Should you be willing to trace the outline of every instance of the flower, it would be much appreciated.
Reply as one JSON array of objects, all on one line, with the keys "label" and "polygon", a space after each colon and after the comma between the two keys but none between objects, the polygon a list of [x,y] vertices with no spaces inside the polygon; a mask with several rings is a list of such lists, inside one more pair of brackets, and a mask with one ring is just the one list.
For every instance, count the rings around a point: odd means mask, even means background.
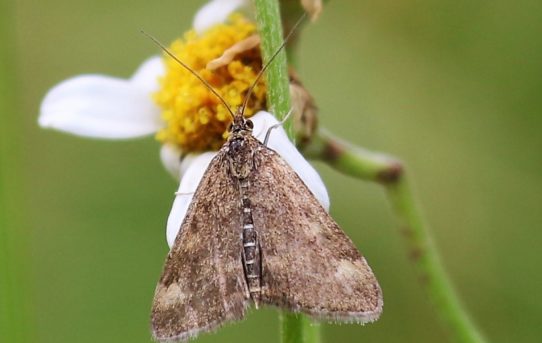
[{"label": "flower", "polygon": [[[162,144],[160,155],[166,170],[181,182],[168,220],[167,231],[167,242],[171,246],[176,236],[194,192],[210,162],[223,142],[231,117],[218,98],[209,91],[202,82],[172,60],[153,57],[143,63],[130,79],[123,79],[101,75],[81,75],[61,82],[49,91],[42,102],[38,121],[41,126],[85,137],[116,140],[141,137],[153,134]],[[199,10],[194,19],[194,29],[172,44],[171,51],[194,69],[232,106],[239,106],[245,93],[261,67],[259,52],[253,47],[241,48],[255,31],[255,26],[242,16],[230,14],[245,2],[244,0],[213,0]],[[318,174],[289,140],[282,128],[278,128],[271,134],[268,146],[281,155],[297,173],[325,208],[330,207],[326,189]],[[257,84],[247,107],[246,114],[253,115],[254,136],[262,141],[269,127],[277,123],[275,117],[265,111],[265,85]],[[209,70],[209,61],[213,66],[214,70]]]}]

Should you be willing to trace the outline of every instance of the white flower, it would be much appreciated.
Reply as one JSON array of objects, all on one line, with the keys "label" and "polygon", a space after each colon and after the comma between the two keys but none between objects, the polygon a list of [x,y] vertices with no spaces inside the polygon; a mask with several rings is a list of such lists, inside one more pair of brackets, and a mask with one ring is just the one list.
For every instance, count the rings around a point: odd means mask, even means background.
[{"label": "white flower", "polygon": [[[141,137],[154,134],[166,125],[161,116],[161,110],[153,101],[152,96],[159,88],[158,78],[165,73],[164,61],[159,57],[152,57],[143,63],[130,79],[124,79],[101,75],[81,75],[61,82],[49,91],[41,104],[39,120],[40,126],[65,132],[84,137],[115,140]],[[194,192],[215,152],[209,152],[201,154],[189,154],[181,160],[181,151],[177,147],[170,144],[163,144],[160,155],[165,168],[176,178],[180,180],[180,184],[167,225],[167,239],[170,247],[174,241]],[[282,128],[277,128],[271,134],[268,146],[281,155],[298,174],[326,209],[330,208],[326,189],[318,174],[289,140]],[[221,22],[233,11],[243,4],[245,0],[215,0],[209,2],[199,10],[194,19],[194,29],[198,32],[202,32],[214,25]],[[278,122],[271,114],[261,111],[251,118],[254,123],[254,134],[261,142],[268,128]]]}]

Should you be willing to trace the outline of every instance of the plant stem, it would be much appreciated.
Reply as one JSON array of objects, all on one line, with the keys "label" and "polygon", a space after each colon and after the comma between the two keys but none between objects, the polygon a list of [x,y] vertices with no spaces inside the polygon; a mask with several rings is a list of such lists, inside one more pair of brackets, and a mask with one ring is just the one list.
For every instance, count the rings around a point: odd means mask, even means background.
[{"label": "plant stem", "polygon": [[[278,0],[254,0],[256,12],[256,18],[261,40],[261,47],[264,64],[274,54],[283,41],[283,33]],[[283,119],[290,109],[290,103],[289,82],[286,58],[286,53],[283,49],[277,55],[271,65],[269,65],[266,76],[267,84],[267,98],[270,109],[279,119]],[[281,339],[283,343],[320,343],[320,331],[318,325],[311,324],[310,320],[302,315],[284,312],[281,316]],[[285,122],[283,126],[289,137],[293,142],[294,134],[291,120]]]},{"label": "plant stem", "polygon": [[474,325],[462,306],[438,257],[437,251],[430,238],[427,224],[423,220],[420,208],[415,199],[402,163],[398,160],[383,154],[371,152],[361,148],[353,146],[338,139],[329,133],[321,130],[316,135],[311,143],[305,150],[305,155],[323,160],[343,173],[357,178],[382,184],[386,189],[388,198],[399,223],[401,232],[405,240],[409,254],[410,261],[414,264],[419,281],[429,296],[442,321],[450,333],[452,342],[465,343],[483,343],[485,340]]},{"label": "plant stem", "polygon": [[281,343],[297,343],[302,342],[319,343],[321,342],[320,335],[319,324],[313,323],[304,315],[293,313],[283,312],[280,319],[281,321]]},{"label": "plant stem", "polygon": [[25,342],[30,335],[27,323],[24,289],[24,258],[25,254],[21,252],[24,233],[21,225],[20,176],[19,166],[18,139],[20,132],[16,130],[16,118],[22,118],[17,115],[15,102],[16,94],[15,59],[14,54],[16,47],[14,40],[14,19],[13,2],[1,2],[0,7],[0,12],[5,14],[0,22],[0,40],[4,46],[2,53],[0,67],[0,114],[2,121],[0,128],[0,337],[2,341],[17,343]]},{"label": "plant stem", "polygon": [[[256,18],[261,39],[261,48],[264,62],[265,64],[283,42],[283,33],[278,0],[254,0],[256,11]],[[269,105],[269,110],[277,116],[279,120],[283,119],[290,109],[289,79],[287,67],[286,52],[281,50],[266,71],[267,89],[267,97]],[[287,120],[283,126],[291,140],[294,136],[291,121]]]}]

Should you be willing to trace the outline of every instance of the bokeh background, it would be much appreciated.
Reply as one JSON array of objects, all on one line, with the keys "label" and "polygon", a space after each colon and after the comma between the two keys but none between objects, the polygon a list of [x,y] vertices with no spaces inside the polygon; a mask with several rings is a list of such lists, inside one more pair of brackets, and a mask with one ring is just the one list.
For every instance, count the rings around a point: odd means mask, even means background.
[{"label": "bokeh background", "polygon": [[[299,73],[320,106],[320,124],[361,146],[394,154],[406,161],[443,262],[469,313],[491,342],[539,342],[542,336],[542,272],[541,263],[542,229],[542,1],[423,0],[361,1],[329,1],[319,21],[303,30],[299,48]],[[141,27],[167,42],[185,32],[202,1],[19,0],[4,3],[0,15],[8,40],[3,42],[0,60],[15,62],[2,77],[13,82],[7,93],[14,109],[0,114],[3,136],[2,174],[14,177],[1,185],[8,218],[3,224],[12,243],[7,262],[19,284],[14,296],[28,318],[24,330],[29,342],[51,343],[70,342],[150,342],[149,311],[154,288],[166,254],[165,223],[177,186],[159,163],[159,144],[152,138],[119,142],[89,140],[37,128],[40,101],[49,88],[65,78],[82,73],[103,73],[127,78],[145,58],[157,53],[157,48],[139,33]],[[377,185],[360,182],[339,174],[323,164],[315,164],[329,188],[333,215],[365,254],[382,285],[386,302],[381,320],[369,325],[322,325],[326,342],[444,342],[445,333],[415,276],[383,190]],[[215,334],[201,336],[197,342],[278,342],[278,314],[273,308],[252,312],[245,321],[225,327]]]}]

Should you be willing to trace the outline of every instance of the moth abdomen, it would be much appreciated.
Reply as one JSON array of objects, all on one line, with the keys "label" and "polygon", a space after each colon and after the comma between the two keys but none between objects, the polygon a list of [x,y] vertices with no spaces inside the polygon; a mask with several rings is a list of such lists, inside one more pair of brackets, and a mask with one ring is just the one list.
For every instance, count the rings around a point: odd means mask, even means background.
[{"label": "moth abdomen", "polygon": [[242,250],[243,264],[245,275],[245,279],[249,290],[250,296],[256,307],[258,307],[261,294],[261,257],[260,244],[258,240],[258,236],[254,226],[251,203],[247,190],[249,186],[248,180],[244,179],[239,180],[241,201],[242,233]]}]

